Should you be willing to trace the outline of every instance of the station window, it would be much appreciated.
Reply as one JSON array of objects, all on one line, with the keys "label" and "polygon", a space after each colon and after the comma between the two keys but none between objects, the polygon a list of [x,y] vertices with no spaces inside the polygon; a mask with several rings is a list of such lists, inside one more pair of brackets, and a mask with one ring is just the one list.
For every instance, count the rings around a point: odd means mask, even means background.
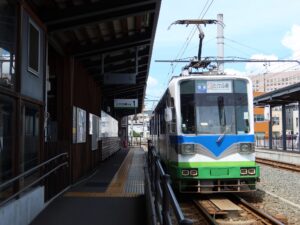
[{"label": "station window", "polygon": [[254,120],[255,122],[259,122],[264,121],[264,115],[262,114],[258,114],[254,115]]},{"label": "station window", "polygon": [[272,117],[273,126],[274,125],[279,125],[280,124],[279,121],[279,117]]},{"label": "station window", "polygon": [[13,102],[10,98],[3,96],[0,95],[0,150],[0,183],[1,183],[9,179],[12,175],[12,153],[13,133],[13,117],[14,107]]},{"label": "station window", "polygon": [[22,112],[23,116],[23,125],[24,127],[23,132],[24,142],[23,147],[23,151],[21,155],[21,172],[23,172],[30,169],[38,164],[38,154],[40,147],[40,115],[39,110],[37,107],[29,105],[25,105],[23,108]]},{"label": "station window", "polygon": [[15,71],[16,39],[16,23],[17,19],[16,14],[16,4],[10,2],[12,1],[5,0],[1,1],[0,8],[0,86],[6,88],[13,89],[15,82]]},{"label": "station window", "polygon": [[40,47],[39,49],[40,43],[40,32],[38,27],[30,19],[29,24],[28,43],[28,70],[33,73],[33,74],[38,75],[39,71],[39,63],[40,55],[39,57]]}]

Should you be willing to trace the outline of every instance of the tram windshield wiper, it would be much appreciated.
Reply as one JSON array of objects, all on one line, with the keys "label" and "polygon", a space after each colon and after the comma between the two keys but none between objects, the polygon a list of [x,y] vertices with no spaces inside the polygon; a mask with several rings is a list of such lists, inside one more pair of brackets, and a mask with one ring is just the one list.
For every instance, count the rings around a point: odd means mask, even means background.
[{"label": "tram windshield wiper", "polygon": [[230,126],[225,126],[225,128],[224,132],[220,135],[216,141],[218,143],[222,142],[226,134],[228,134],[228,131],[230,131],[232,126],[232,124],[228,125]]},{"label": "tram windshield wiper", "polygon": [[219,121],[220,127],[223,132],[222,133],[218,138],[216,142],[219,143],[222,141],[225,135],[227,130],[226,125],[226,115],[224,105],[224,98],[223,96],[219,96],[217,99],[218,107],[219,117]]}]

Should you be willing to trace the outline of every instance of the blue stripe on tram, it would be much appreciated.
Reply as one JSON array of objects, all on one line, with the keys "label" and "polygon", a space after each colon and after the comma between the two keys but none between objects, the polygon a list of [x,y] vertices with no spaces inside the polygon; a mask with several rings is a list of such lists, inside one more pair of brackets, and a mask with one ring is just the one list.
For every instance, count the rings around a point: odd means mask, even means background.
[{"label": "blue stripe on tram", "polygon": [[190,136],[170,136],[170,142],[174,144],[183,144],[185,143],[200,144],[202,145],[211,151],[214,155],[218,157],[220,155],[230,146],[235,143],[241,143],[239,142],[245,143],[243,142],[249,143],[249,142],[253,143],[255,139],[254,140],[254,135],[232,135],[226,134],[222,139],[222,140],[217,141],[220,137],[220,135],[212,135]]}]

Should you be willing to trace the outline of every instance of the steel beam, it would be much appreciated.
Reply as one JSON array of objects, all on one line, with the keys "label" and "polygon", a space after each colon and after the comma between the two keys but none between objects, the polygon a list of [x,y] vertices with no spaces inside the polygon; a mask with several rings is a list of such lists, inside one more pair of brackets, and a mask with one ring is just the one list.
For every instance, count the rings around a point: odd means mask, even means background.
[{"label": "steel beam", "polygon": [[131,16],[142,15],[146,13],[150,13],[155,12],[156,1],[151,0],[145,1],[138,1],[134,2],[130,1],[125,1],[118,2],[114,1],[100,2],[81,5],[74,7],[61,10],[50,11],[48,12],[46,11],[41,14],[42,19],[43,19],[48,27],[48,31],[51,32],[63,31],[72,29],[76,29],[83,26],[97,24],[108,21],[112,21],[118,19]]},{"label": "steel beam", "polygon": [[142,46],[147,46],[151,44],[151,35],[149,32],[145,32],[145,33],[121,39],[117,39],[110,41],[100,43],[102,44],[97,44],[85,45],[77,47],[72,48],[73,50],[69,53],[75,57],[79,57],[88,55],[101,54],[111,52],[121,51],[127,49]]}]

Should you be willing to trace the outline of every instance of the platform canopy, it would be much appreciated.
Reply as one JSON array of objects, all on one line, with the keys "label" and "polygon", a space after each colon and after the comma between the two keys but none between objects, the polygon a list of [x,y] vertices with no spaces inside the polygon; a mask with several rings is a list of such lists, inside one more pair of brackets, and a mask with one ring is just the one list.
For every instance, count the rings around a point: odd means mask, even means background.
[{"label": "platform canopy", "polygon": [[269,105],[272,106],[278,106],[286,104],[294,103],[300,101],[300,83],[297,83],[292,85],[266,93],[262,95],[258,96],[254,98],[254,105],[259,106]]},{"label": "platform canopy", "polygon": [[[128,98],[131,99],[138,99],[138,108],[117,110],[118,117],[139,112],[142,110],[151,57],[161,0],[50,0],[45,1],[35,0],[29,0],[28,2],[46,25],[48,33],[48,38],[49,42],[56,50],[75,57],[84,65],[86,69],[102,87],[103,93],[103,105],[113,107],[114,99]],[[115,74],[119,76],[123,75],[134,78],[134,81],[129,84],[124,83],[120,84],[109,82],[105,85],[104,75],[109,76]]]}]

